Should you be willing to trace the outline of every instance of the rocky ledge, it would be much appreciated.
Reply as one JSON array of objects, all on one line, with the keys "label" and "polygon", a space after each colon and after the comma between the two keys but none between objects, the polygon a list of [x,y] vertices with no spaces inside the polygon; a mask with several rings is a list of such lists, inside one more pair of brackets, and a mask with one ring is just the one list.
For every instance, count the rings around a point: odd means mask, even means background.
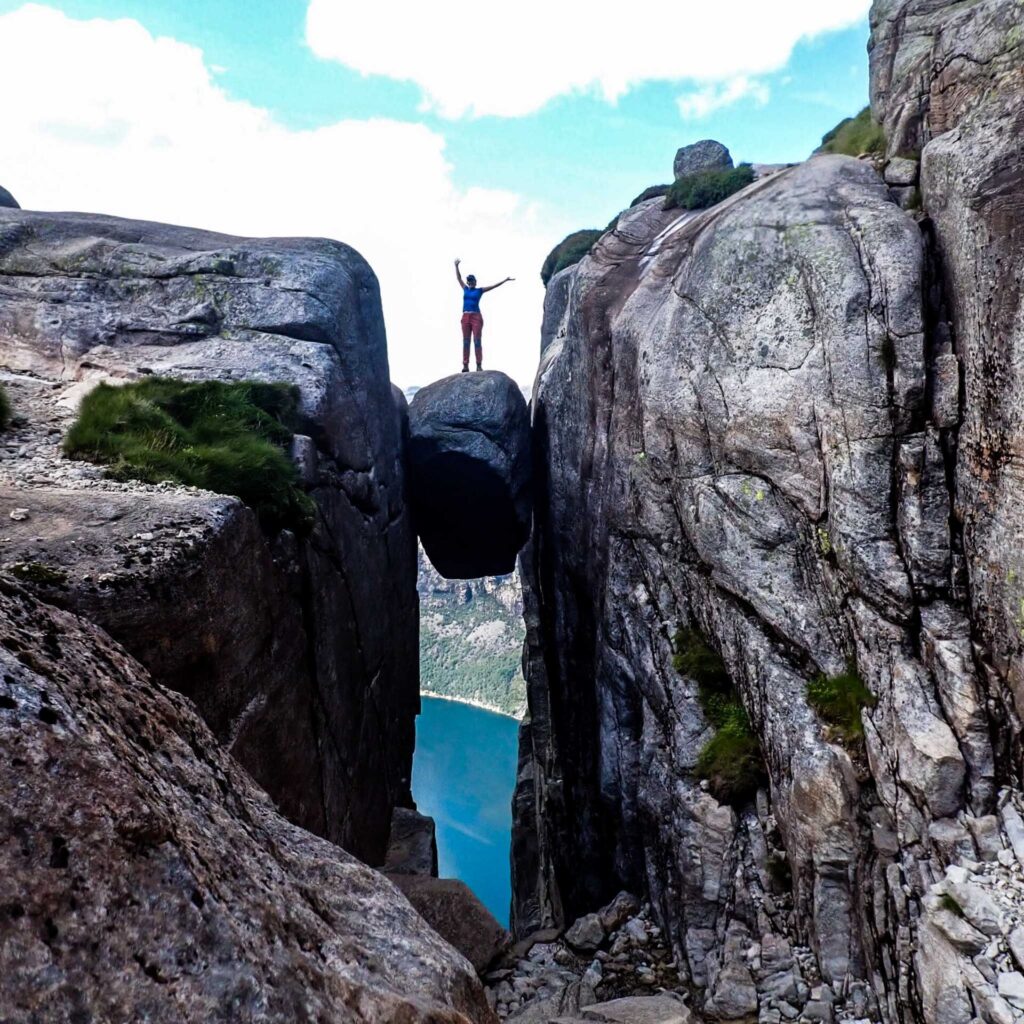
[{"label": "rocky ledge", "polygon": [[[371,863],[382,862],[393,806],[407,802],[417,706],[416,545],[404,494],[403,415],[392,394],[376,279],[359,255],[340,243],[314,239],[241,239],[190,229],[93,215],[35,213],[3,207],[0,211],[0,361],[15,417],[0,468],[0,502],[7,529],[0,538],[0,562],[51,602],[81,612],[125,645],[162,683],[190,696],[215,733],[293,821],[340,843]],[[101,468],[62,457],[61,443],[83,396],[99,381],[129,382],[156,375],[195,380],[286,382],[298,386],[300,427],[291,448],[302,485],[317,507],[310,535],[262,531],[252,511],[236,499],[188,488],[110,480]]]},{"label": "rocky ledge", "polygon": [[186,699],[158,685],[142,665],[94,626],[67,612],[42,605],[7,577],[0,577],[0,740],[10,769],[0,775],[0,845],[4,867],[0,875],[0,1001],[6,1020],[146,1020],[157,1024],[250,1020],[286,1024],[299,1020],[482,1022],[493,1019],[471,966],[429,928],[391,883],[332,844],[289,824],[217,741]]}]

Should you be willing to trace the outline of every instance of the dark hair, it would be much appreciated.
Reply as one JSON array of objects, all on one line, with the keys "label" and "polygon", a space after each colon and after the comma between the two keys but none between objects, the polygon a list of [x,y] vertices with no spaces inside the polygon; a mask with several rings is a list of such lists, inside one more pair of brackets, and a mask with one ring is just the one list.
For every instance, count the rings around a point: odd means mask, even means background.
[{"label": "dark hair", "polygon": [[472,274],[468,274],[466,278],[467,282],[476,282],[476,277]]}]

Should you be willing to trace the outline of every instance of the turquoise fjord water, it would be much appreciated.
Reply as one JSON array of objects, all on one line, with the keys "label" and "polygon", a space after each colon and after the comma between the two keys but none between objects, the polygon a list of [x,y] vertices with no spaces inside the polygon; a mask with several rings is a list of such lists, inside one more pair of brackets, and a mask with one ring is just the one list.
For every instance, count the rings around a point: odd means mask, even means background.
[{"label": "turquoise fjord water", "polygon": [[516,774],[518,722],[511,718],[458,702],[424,697],[418,721],[412,787],[419,811],[435,818],[436,825],[440,876],[462,879],[503,925],[508,924],[511,887],[509,858],[511,827],[511,802]]}]

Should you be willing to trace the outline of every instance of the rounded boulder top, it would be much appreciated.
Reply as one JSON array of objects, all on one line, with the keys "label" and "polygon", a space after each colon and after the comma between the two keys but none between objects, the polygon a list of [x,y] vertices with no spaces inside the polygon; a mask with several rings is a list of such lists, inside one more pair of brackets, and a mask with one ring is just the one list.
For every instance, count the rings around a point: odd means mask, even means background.
[{"label": "rounded boulder top", "polygon": [[415,524],[427,556],[440,574],[449,579],[468,579],[507,574],[514,569],[517,554],[529,537],[531,514],[531,465],[529,412],[520,388],[505,374],[494,371],[450,375],[419,390],[410,405],[408,455],[411,501]]},{"label": "rounded boulder top", "polygon": [[692,144],[682,147],[677,151],[674,161],[674,175],[677,180],[699,172],[732,168],[733,160],[727,147],[714,140],[702,140]]},{"label": "rounded boulder top", "polygon": [[20,209],[20,205],[9,191],[0,186],[0,208],[5,208]]}]

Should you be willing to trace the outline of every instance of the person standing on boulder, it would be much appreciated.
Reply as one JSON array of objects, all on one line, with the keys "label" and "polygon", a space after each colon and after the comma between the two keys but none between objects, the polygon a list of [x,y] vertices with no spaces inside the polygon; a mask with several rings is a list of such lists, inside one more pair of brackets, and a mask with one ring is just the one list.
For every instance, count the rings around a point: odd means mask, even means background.
[{"label": "person standing on boulder", "polygon": [[475,276],[470,273],[464,282],[460,270],[461,259],[455,259],[455,268],[458,281],[463,290],[463,313],[461,323],[463,339],[463,363],[462,372],[468,372],[469,368],[470,340],[472,336],[474,342],[477,372],[482,370],[482,338],[483,320],[479,305],[482,294],[498,287],[507,282],[514,281],[513,277],[508,277],[494,285],[478,288]]}]

